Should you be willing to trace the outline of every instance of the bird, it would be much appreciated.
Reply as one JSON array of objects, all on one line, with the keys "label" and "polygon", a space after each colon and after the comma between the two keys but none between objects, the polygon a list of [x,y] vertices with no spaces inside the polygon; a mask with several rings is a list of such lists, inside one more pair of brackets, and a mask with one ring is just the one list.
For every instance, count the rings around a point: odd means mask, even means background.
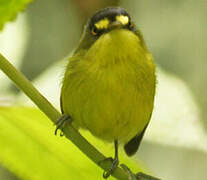
[{"label": "bird", "polygon": [[[95,136],[106,142],[114,142],[115,153],[111,167],[108,171],[104,172],[104,178],[108,178],[113,172],[119,164],[118,151],[119,144],[123,144],[125,152],[129,157],[136,153],[151,118],[154,105],[154,100],[156,85],[156,81],[155,64],[152,55],[147,47],[142,34],[135,24],[131,17],[125,9],[120,7],[108,7],[98,11],[89,19],[84,28],[83,33],[78,46],[71,57],[68,60],[62,84],[60,101],[62,114],[72,120],[72,125],[78,129],[84,129],[89,131]],[[56,130],[61,128],[64,118],[60,119]]]}]

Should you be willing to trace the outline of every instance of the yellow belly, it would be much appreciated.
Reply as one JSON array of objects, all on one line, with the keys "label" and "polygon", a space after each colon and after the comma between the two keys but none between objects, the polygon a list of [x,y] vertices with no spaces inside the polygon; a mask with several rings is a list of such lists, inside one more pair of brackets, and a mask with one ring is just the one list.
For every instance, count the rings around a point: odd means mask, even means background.
[{"label": "yellow belly", "polygon": [[[94,135],[105,140],[112,141],[116,139],[121,141],[126,142],[143,130],[146,124],[149,122],[153,107],[155,84],[154,63],[147,57],[147,53],[140,47],[133,47],[139,45],[139,39],[132,43],[131,36],[127,36],[132,44],[131,51],[126,51],[126,46],[130,48],[130,42],[126,45],[122,43],[118,44],[113,39],[114,34],[105,37],[104,36],[94,45],[81,61],[74,61],[67,68],[68,73],[66,73],[64,78],[61,97],[62,99],[62,108],[65,114],[69,114],[72,118],[75,126],[89,130]],[[114,48],[120,53],[113,52],[109,49],[113,49]],[[124,30],[120,36],[125,35]],[[106,49],[97,47],[109,47]],[[118,37],[119,41],[123,38]],[[124,41],[127,41],[125,37]]]},{"label": "yellow belly", "polygon": [[[64,93],[62,93],[62,99],[63,109],[65,113],[70,115],[74,121],[75,126],[87,129],[96,136],[109,141],[112,141],[116,139],[126,142],[129,140],[142,130],[149,121],[153,106],[153,95],[150,88],[152,84],[146,81],[143,85],[139,85],[139,75],[134,72],[128,73],[122,76],[119,75],[120,69],[121,68],[115,67],[116,70],[112,69],[104,70],[99,70],[99,73],[84,73],[84,75],[77,75],[71,76],[69,84],[65,88]],[[84,78],[80,79],[80,77],[86,77]]]}]

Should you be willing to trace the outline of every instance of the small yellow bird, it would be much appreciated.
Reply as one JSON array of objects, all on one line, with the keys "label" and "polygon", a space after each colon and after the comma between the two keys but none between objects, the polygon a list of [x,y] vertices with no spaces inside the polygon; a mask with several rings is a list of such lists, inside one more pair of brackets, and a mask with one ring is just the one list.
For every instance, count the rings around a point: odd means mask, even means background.
[{"label": "small yellow bird", "polygon": [[151,53],[148,50],[141,34],[136,28],[129,15],[123,8],[117,7],[111,7],[100,10],[90,18],[85,28],[79,45],[73,55],[69,60],[64,76],[61,94],[61,109],[63,114],[68,116],[73,120],[72,122],[75,127],[89,130],[95,136],[103,140],[110,142],[114,141],[115,147],[115,157],[111,167],[108,172],[105,172],[104,177],[107,178],[118,165],[118,143],[125,143],[124,147],[126,154],[130,156],[134,154],[137,150],[151,117],[153,108],[156,82],[155,67]]}]

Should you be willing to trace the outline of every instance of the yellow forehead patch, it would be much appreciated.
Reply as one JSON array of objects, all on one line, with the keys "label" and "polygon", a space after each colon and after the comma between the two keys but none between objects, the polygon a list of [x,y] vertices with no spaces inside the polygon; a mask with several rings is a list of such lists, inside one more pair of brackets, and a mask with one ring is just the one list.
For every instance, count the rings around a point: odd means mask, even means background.
[{"label": "yellow forehead patch", "polygon": [[127,25],[129,22],[129,17],[127,16],[122,15],[118,15],[117,17],[116,15],[116,20],[120,22],[124,25]]},{"label": "yellow forehead patch", "polygon": [[95,24],[96,28],[99,29],[107,29],[109,25],[110,22],[108,18],[105,18],[101,20],[96,23]]}]

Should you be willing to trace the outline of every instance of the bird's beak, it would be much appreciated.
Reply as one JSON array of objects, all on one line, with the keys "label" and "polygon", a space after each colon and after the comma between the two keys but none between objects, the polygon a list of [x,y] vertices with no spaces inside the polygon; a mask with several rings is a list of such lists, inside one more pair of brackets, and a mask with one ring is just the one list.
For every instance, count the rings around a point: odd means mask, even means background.
[{"label": "bird's beak", "polygon": [[123,26],[121,22],[119,21],[112,21],[114,22],[110,23],[109,27],[110,29],[121,28]]}]

